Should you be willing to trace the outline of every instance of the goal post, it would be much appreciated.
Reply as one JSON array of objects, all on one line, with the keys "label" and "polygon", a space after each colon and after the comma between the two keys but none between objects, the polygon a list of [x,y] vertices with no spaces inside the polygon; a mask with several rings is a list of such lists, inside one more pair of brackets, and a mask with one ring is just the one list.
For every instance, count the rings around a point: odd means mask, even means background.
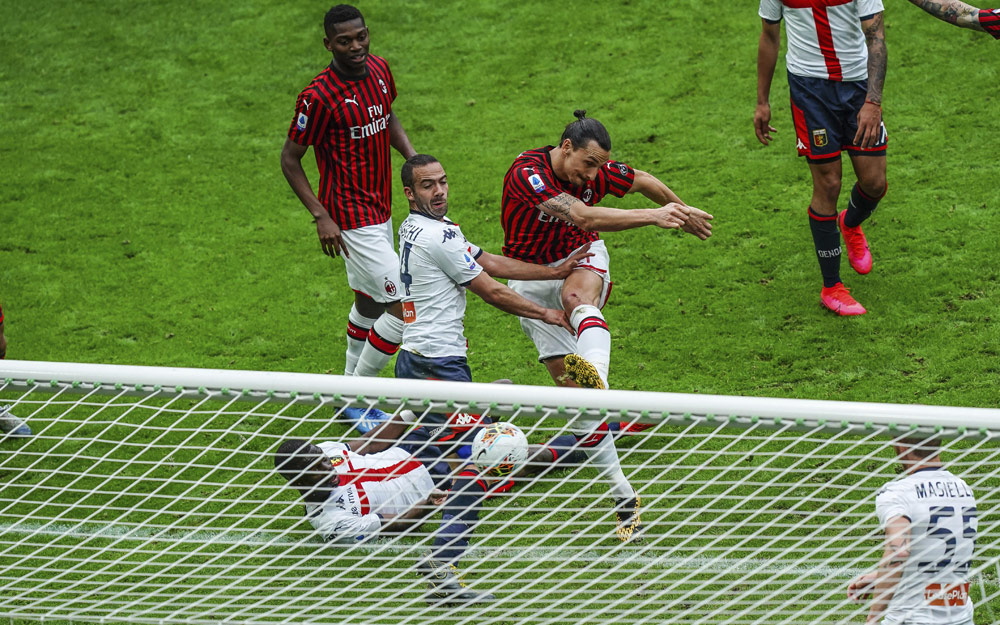
[{"label": "goal post", "polygon": [[[1000,621],[1000,410],[991,409],[441,382],[287,373],[13,361],[0,361],[0,404],[27,422],[36,433],[30,438],[0,437],[0,619],[18,621],[164,623],[610,623],[863,623],[866,606],[849,602],[845,590],[851,578],[873,567],[882,549],[874,513],[874,493],[898,473],[891,442],[914,433],[940,435],[944,463],[971,486],[977,497],[979,524],[970,595],[976,603],[976,624]],[[621,544],[615,537],[610,496],[596,469],[584,463],[544,473],[486,501],[460,567],[469,586],[498,596],[494,604],[454,609],[427,606],[415,565],[430,546],[436,519],[394,537],[345,546],[324,543],[304,519],[301,499],[274,471],[273,455],[282,440],[338,441],[355,437],[349,423],[338,417],[346,406],[442,413],[472,412],[515,422],[537,443],[570,431],[578,420],[653,424],[652,428],[615,439],[623,469],[641,497],[645,542]]]}]

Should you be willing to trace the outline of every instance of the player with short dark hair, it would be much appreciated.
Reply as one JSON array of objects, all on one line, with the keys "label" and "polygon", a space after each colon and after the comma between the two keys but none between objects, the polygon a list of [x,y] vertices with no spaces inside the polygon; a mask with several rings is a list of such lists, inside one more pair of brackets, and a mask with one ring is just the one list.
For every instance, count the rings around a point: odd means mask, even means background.
[{"label": "player with short dark hair", "polygon": [[932,435],[908,437],[895,442],[894,449],[903,467],[904,474],[881,489],[876,496],[876,513],[885,538],[883,554],[876,570],[854,579],[848,586],[848,597],[856,601],[872,598],[866,624],[931,623],[938,625],[973,625],[973,604],[969,594],[969,579],[978,525],[975,497],[967,483],[945,469],[940,458],[940,441]]},{"label": "player with short dark hair", "polygon": [[[0,430],[5,436],[16,437],[26,437],[32,435],[32,431],[25,421],[13,415],[8,406],[0,405]],[[2,306],[0,306],[0,359],[6,358],[7,340],[4,331],[4,324],[5,320]]]},{"label": "player with short dark hair", "polygon": [[[571,328],[549,327],[531,319],[521,319],[521,327],[537,347],[539,358],[557,384],[607,388],[611,346],[610,332],[601,311],[611,291],[608,252],[598,233],[652,226],[668,229],[679,228],[704,240],[710,236],[712,215],[683,203],[669,187],[652,175],[610,159],[611,139],[604,125],[578,109],[564,131],[557,146],[550,145],[520,153],[505,176],[502,199],[502,221],[505,237],[503,255],[530,263],[558,267],[586,244],[593,256],[575,267],[565,280],[540,282],[510,280],[510,288],[537,304],[567,311]],[[581,421],[577,433],[591,458],[608,478],[616,505],[619,538],[628,541],[639,527],[639,498],[625,477],[606,423]],[[619,197],[636,192],[656,203],[658,208],[625,210],[598,206],[608,193]]]},{"label": "player with short dark hair", "polygon": [[980,9],[959,0],[910,0],[911,3],[921,8],[926,12],[942,20],[960,27],[989,33],[996,39],[1000,39],[1000,9]]},{"label": "player with short dark hair", "polygon": [[[393,76],[385,59],[369,53],[370,34],[360,10],[350,5],[336,5],[326,12],[324,45],[332,54],[332,63],[299,94],[295,112],[281,155],[282,172],[299,199],[314,217],[323,252],[330,256],[343,255],[349,285],[356,293],[348,321],[345,374],[377,375],[397,349],[403,332],[399,295],[398,262],[394,247],[391,219],[391,172],[390,145],[407,158],[416,153],[392,107],[397,92]],[[312,145],[320,175],[318,195],[314,194],[300,161]]]},{"label": "player with short dark hair", "polygon": [[[886,154],[887,135],[882,118],[882,93],[886,70],[886,51],[882,0],[761,0],[759,11],[763,26],[758,49],[757,105],[754,116],[755,133],[759,141],[767,146],[772,139],[769,93],[780,46],[780,23],[784,18],[788,37],[787,72],[799,155],[807,158],[813,181],[813,194],[807,213],[822,277],[821,304],[839,315],[863,315],[867,310],[852,297],[840,278],[841,233],[844,239],[850,264],[860,275],[871,272],[872,256],[861,224],[870,216],[886,193]],[[842,181],[841,151],[847,150],[857,179],[846,208],[838,214],[837,208]]]}]

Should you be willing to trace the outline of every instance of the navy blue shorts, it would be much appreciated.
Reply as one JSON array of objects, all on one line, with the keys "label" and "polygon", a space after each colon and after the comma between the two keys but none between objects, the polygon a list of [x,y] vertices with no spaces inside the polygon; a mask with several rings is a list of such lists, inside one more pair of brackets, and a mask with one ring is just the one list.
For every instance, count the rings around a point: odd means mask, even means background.
[{"label": "navy blue shorts", "polygon": [[398,353],[395,368],[395,377],[400,378],[472,382],[471,373],[465,356],[456,356],[437,358],[426,357],[401,349]]},{"label": "navy blue shorts", "polygon": [[[471,382],[471,372],[465,357],[459,356],[436,358],[424,357],[402,349],[398,353],[395,368],[395,377],[400,378]],[[467,448],[471,443],[478,427],[450,427],[449,420],[451,415],[440,413],[429,413],[420,418],[426,424],[412,431],[417,435],[433,441],[435,445],[439,446],[444,455],[457,454],[462,457],[468,457]],[[492,421],[487,417],[483,417],[482,423],[487,424]]]},{"label": "navy blue shorts", "polygon": [[788,78],[792,112],[795,125],[798,154],[812,161],[833,160],[839,158],[842,149],[857,154],[884,156],[886,152],[887,133],[883,120],[878,142],[873,146],[864,149],[852,143],[857,131],[857,115],[865,101],[867,93],[867,81],[833,81],[825,79],[799,76],[789,73]]}]

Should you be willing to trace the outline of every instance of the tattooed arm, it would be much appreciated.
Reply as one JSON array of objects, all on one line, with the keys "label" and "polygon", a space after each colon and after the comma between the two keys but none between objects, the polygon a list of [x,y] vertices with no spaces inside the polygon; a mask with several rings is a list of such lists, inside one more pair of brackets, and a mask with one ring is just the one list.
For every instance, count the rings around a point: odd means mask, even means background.
[{"label": "tattooed arm", "polygon": [[981,31],[985,30],[981,25],[979,19],[979,9],[958,0],[910,0],[911,3],[921,8],[928,13],[942,20],[958,26]]},{"label": "tattooed arm", "polygon": [[868,50],[868,89],[865,103],[858,114],[858,128],[853,143],[863,148],[867,148],[876,144],[880,138],[882,117],[881,112],[882,96],[887,64],[887,54],[884,33],[883,13],[879,12],[861,23]]},{"label": "tattooed arm", "polygon": [[679,228],[687,222],[691,211],[689,207],[672,202],[658,208],[625,210],[596,206],[588,206],[577,198],[565,193],[561,194],[537,205],[537,209],[553,217],[572,223],[583,230],[604,232],[625,230],[650,225],[654,225],[663,228]]}]

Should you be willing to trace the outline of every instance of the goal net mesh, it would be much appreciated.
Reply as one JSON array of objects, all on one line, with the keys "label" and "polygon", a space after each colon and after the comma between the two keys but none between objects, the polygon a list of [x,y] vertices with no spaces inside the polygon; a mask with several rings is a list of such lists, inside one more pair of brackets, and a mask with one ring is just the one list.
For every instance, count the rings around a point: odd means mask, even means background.
[{"label": "goal net mesh", "polygon": [[[280,374],[0,361],[0,403],[31,426],[34,437],[0,437],[0,617],[13,622],[254,623],[700,623],[862,623],[868,606],[847,600],[846,585],[854,576],[872,569],[882,551],[873,505],[876,491],[899,472],[890,443],[912,432],[937,431],[944,439],[942,457],[949,470],[965,479],[977,496],[979,527],[970,591],[979,624],[1000,622],[1000,429],[999,410],[726,397]],[[566,432],[580,418],[655,425],[644,431],[615,438],[624,472],[641,496],[644,543],[618,541],[608,488],[593,467],[583,462],[518,482],[512,490],[486,500],[460,568],[469,587],[497,595],[495,604],[460,608],[429,607],[415,564],[428,549],[437,524],[433,519],[398,536],[345,546],[324,543],[304,518],[302,500],[274,471],[273,454],[282,440],[343,441],[357,436],[341,415],[345,406],[446,413],[479,413],[518,424],[535,443]]]}]

